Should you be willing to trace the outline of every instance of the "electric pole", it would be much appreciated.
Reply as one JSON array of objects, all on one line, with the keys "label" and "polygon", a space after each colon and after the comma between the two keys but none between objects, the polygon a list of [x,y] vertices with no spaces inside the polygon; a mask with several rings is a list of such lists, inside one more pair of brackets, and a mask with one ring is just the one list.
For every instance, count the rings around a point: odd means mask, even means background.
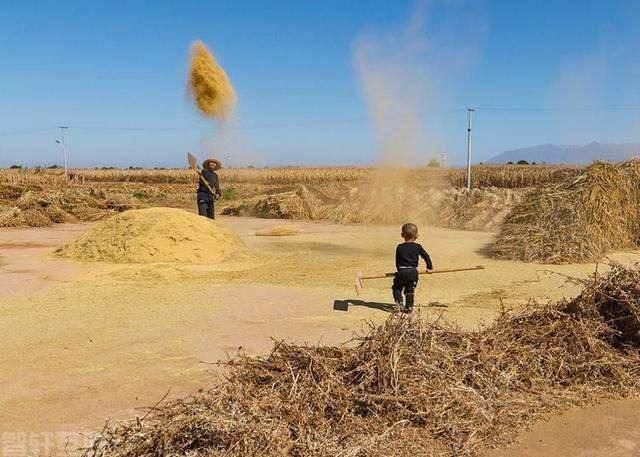
[{"label": "electric pole", "polygon": [[471,191],[471,140],[472,118],[472,113],[476,110],[468,107],[467,112],[467,189]]},{"label": "electric pole", "polygon": [[66,148],[65,137],[65,131],[70,127],[64,126],[59,126],[60,132],[60,140],[56,141],[61,145],[63,153],[64,170],[65,180],[68,180],[68,153]]}]

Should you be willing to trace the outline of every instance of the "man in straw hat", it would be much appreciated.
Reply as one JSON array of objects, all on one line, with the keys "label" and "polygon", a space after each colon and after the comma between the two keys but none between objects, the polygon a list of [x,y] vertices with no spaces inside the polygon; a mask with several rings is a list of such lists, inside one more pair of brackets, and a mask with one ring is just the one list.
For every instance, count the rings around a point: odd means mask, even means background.
[{"label": "man in straw hat", "polygon": [[[201,175],[202,179],[199,180],[199,186],[197,190],[197,202],[199,215],[214,219],[215,219],[215,211],[214,204],[215,200],[219,199],[221,195],[218,174],[215,172],[221,168],[221,163],[218,159],[209,158],[203,161]],[[208,186],[202,181],[205,180]]]}]

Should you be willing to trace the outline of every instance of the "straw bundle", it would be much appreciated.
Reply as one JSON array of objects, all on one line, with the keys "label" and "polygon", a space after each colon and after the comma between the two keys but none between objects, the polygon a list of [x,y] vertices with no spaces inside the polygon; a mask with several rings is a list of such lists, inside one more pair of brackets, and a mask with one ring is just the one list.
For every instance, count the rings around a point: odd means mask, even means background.
[{"label": "straw bundle", "polygon": [[0,227],[20,227],[27,226],[38,227],[47,226],[57,223],[97,220],[115,211],[121,211],[130,207],[125,203],[108,199],[104,195],[89,189],[70,187],[64,188],[21,192],[19,198],[11,202],[11,206],[4,211],[0,210]]},{"label": "straw bundle", "polygon": [[505,443],[543,414],[571,405],[584,404],[600,398],[624,396],[640,392],[640,355],[628,346],[638,347],[640,337],[636,334],[617,339],[623,332],[608,311],[620,304],[621,314],[629,323],[638,324],[636,310],[640,309],[640,271],[614,267],[612,273],[591,284],[573,301],[503,313],[488,329],[468,333],[442,324],[393,315],[381,326],[372,328],[353,345],[338,347],[300,346],[279,342],[267,358],[241,357],[227,364],[227,375],[208,392],[153,408],[144,419],[108,426],[84,456],[143,457],[161,455],[220,456],[262,455],[277,456],[477,455],[483,448]]},{"label": "straw bundle", "polygon": [[636,247],[640,220],[640,192],[639,188],[640,164],[635,161],[620,164],[595,163],[587,168],[576,178],[572,178],[561,183],[532,191],[517,205],[505,219],[491,251],[495,257],[521,260],[529,262],[560,263],[595,261],[609,250]]},{"label": "straw bundle", "polygon": [[227,75],[204,44],[200,41],[196,41],[191,46],[191,54],[188,78],[188,88],[196,106],[202,115],[220,120],[225,120],[235,104],[236,100],[235,92]]}]

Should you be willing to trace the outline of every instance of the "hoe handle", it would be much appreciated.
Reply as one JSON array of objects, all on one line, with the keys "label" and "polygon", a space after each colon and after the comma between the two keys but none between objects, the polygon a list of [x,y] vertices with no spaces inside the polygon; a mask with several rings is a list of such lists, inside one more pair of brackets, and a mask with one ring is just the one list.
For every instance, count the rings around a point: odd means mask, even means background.
[{"label": "hoe handle", "polygon": [[[483,270],[484,266],[479,265],[479,266],[464,268],[436,270],[428,274],[435,274],[448,273],[468,271]],[[365,280],[372,279],[381,279],[389,277],[393,277],[396,273],[385,273],[384,275],[363,276],[359,279]],[[426,272],[422,271],[418,273],[420,275],[427,274]]]}]

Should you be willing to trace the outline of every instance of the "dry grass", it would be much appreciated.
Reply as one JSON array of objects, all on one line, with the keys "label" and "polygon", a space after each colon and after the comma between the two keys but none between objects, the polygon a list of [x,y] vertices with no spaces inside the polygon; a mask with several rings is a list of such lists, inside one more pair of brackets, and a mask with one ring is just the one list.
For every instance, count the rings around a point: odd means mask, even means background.
[{"label": "dry grass", "polygon": [[224,378],[209,391],[152,408],[143,418],[107,426],[85,456],[138,457],[165,456],[281,456],[476,455],[484,448],[504,444],[543,415],[571,405],[581,405],[603,398],[621,397],[639,393],[640,357],[639,348],[640,272],[615,266],[611,273],[588,284],[581,295],[569,302],[504,312],[489,328],[468,333],[444,324],[396,315],[344,347],[299,346],[278,341],[271,354],[263,358],[240,357],[227,363]]},{"label": "dry grass", "polygon": [[202,115],[220,120],[225,120],[236,103],[236,97],[235,92],[224,69],[219,65],[211,53],[201,41],[196,41],[191,46],[191,54],[189,72],[187,84],[196,106]]},{"label": "dry grass", "polygon": [[[575,176],[580,172],[580,168],[568,166],[528,165],[480,165],[472,167],[472,188],[483,188],[492,187],[513,189],[514,188],[524,188],[537,187],[563,181],[568,177]],[[466,187],[467,183],[466,173],[466,169],[452,169],[449,177],[449,181],[453,187]]]},{"label": "dry grass", "polygon": [[638,230],[640,222],[640,162],[632,161],[621,164],[596,163],[586,168],[578,177],[566,179],[560,183],[532,191],[518,204],[514,206],[510,214],[506,217],[492,249],[496,257],[543,263],[566,263],[595,261],[607,252],[616,249],[634,248],[638,246]]},{"label": "dry grass", "polygon": [[0,227],[23,227],[27,226],[38,227],[46,226],[56,223],[84,221],[92,221],[129,208],[133,206],[124,199],[107,197],[103,191],[89,187],[70,185],[60,176],[53,174],[17,174],[13,173],[9,175],[0,176]]}]

